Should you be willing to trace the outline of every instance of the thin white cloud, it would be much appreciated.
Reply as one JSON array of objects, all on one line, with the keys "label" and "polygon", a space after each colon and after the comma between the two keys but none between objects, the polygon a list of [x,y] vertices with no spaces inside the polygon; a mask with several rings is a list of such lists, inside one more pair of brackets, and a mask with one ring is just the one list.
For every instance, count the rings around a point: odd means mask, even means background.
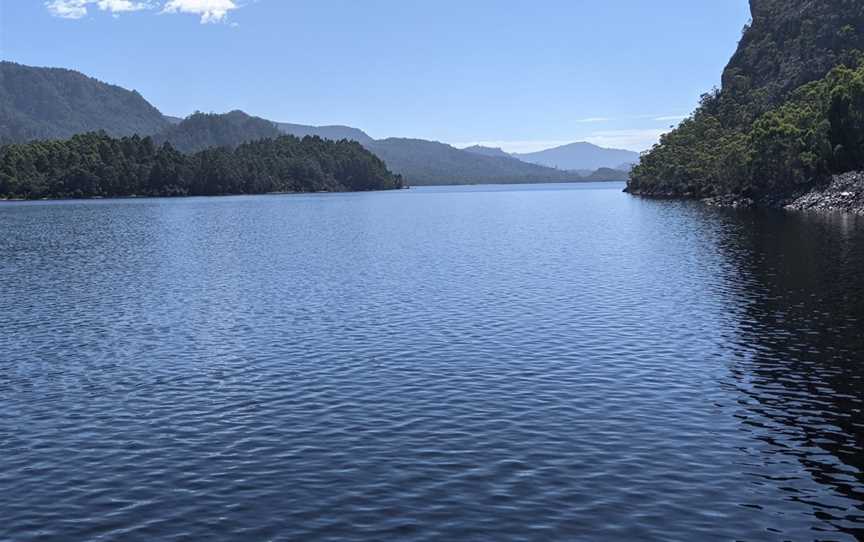
[{"label": "thin white cloud", "polygon": [[233,0],[168,0],[164,6],[162,13],[186,13],[200,15],[202,24],[224,22],[230,11],[240,8]]},{"label": "thin white cloud", "polygon": [[52,1],[46,2],[46,6],[50,13],[57,17],[72,19],[79,19],[87,15],[86,1],[68,0],[54,0]]},{"label": "thin white cloud", "polygon": [[127,0],[98,0],[96,3],[100,10],[116,13],[138,11],[151,8],[150,2]]},{"label": "thin white cloud", "polygon": [[644,114],[640,115],[615,118],[607,117],[593,117],[578,119],[574,121],[577,123],[597,123],[612,122],[618,120],[652,120],[658,122],[681,121],[687,118],[690,115],[677,114],[673,115],[657,114]]},{"label": "thin white cloud", "polygon": [[161,5],[160,13],[185,13],[199,16],[202,24],[210,23],[225,22],[230,12],[241,7],[235,0],[167,0],[160,2],[153,0],[46,0],[45,5],[51,14],[57,17],[72,19],[80,19],[88,16],[88,7],[95,7],[102,11],[110,12],[114,16],[124,13],[137,11],[158,9]]},{"label": "thin white cloud", "polygon": [[126,12],[138,11],[150,8],[150,3],[145,1],[125,0],[50,0],[45,4],[51,14],[58,17],[72,19],[79,19],[85,17],[88,13],[88,6],[95,6],[100,10],[109,12],[115,15]]},{"label": "thin white cloud", "polygon": [[580,123],[596,123],[609,122],[613,120],[613,119],[605,117],[590,117],[576,120],[575,122]]}]

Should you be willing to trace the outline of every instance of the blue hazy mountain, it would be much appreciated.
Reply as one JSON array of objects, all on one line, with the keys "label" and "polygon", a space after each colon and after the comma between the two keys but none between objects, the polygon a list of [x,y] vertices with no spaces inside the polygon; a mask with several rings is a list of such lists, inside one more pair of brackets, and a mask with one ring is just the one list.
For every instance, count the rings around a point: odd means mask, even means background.
[{"label": "blue hazy mountain", "polygon": [[367,143],[365,146],[387,163],[388,167],[396,173],[403,175],[409,184],[417,185],[464,184],[498,184],[564,182],[572,182],[584,180],[580,175],[574,172],[563,171],[521,161],[510,156],[489,156],[459,149],[443,143],[419,139],[391,138]]},{"label": "blue hazy mountain", "polygon": [[639,153],[627,150],[605,148],[586,142],[577,142],[533,153],[517,153],[512,155],[523,161],[555,168],[569,170],[596,170],[602,168],[620,168],[626,164],[633,164],[639,161]]}]

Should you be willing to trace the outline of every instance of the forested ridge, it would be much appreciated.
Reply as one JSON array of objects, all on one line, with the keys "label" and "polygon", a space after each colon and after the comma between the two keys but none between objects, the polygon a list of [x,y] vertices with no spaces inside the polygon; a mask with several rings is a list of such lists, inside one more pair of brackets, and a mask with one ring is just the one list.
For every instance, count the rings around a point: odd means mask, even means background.
[{"label": "forested ridge", "polygon": [[[404,175],[412,185],[493,182],[501,183],[571,181],[583,180],[579,174],[554,169],[521,161],[509,156],[501,157],[480,156],[437,142],[396,138],[377,140],[359,135],[341,127],[326,127],[301,131],[299,125],[291,125],[300,134],[313,134],[323,137],[345,135],[383,159],[389,168]],[[195,152],[214,147],[234,148],[241,143],[280,136],[286,129],[275,123],[237,110],[224,114],[206,114],[198,112],[154,136],[154,141],[158,144],[167,142],[182,152]]]},{"label": "forested ridge", "polygon": [[169,143],[158,145],[149,137],[134,136],[114,138],[103,132],[78,135],[66,140],[41,141],[0,147],[0,197],[29,199],[44,198],[253,194],[276,192],[299,192],[389,189],[402,187],[402,179],[389,171],[381,160],[355,142],[322,140],[316,137],[297,138],[290,135],[245,143],[234,148],[216,147],[189,154],[181,153]]},{"label": "forested ridge", "polygon": [[236,110],[223,114],[208,114],[196,112],[174,125],[168,127],[154,136],[154,140],[158,145],[167,142],[181,152],[192,153],[214,147],[223,147],[234,148],[243,143],[264,139],[274,139],[283,135],[275,123],[258,117],[251,116],[241,111]]},{"label": "forested ridge", "polygon": [[751,0],[752,23],[745,28],[739,47],[723,74],[723,88],[704,95],[696,111],[645,154],[632,172],[627,190],[632,193],[648,195],[702,197],[722,195],[742,195],[756,200],[773,198],[827,182],[835,174],[864,168],[864,60],[864,0]]},{"label": "forested ridge", "polygon": [[[136,92],[104,83],[73,70],[25,66],[4,61],[0,65],[0,144],[19,144],[13,149],[1,153],[43,157],[39,159],[6,161],[0,197],[55,197],[157,194],[243,193],[258,191],[257,184],[282,191],[285,185],[295,185],[304,191],[320,185],[323,189],[353,189],[354,182],[332,177],[326,167],[319,176],[315,167],[307,167],[313,176],[304,183],[295,179],[302,168],[294,163],[290,179],[280,170],[281,177],[256,183],[246,180],[239,183],[236,168],[222,168],[227,176],[229,171],[233,182],[203,183],[190,158],[181,168],[183,183],[141,181],[142,171],[153,172],[147,157],[131,166],[137,157],[160,153],[167,142],[163,159],[178,152],[193,154],[209,150],[216,157],[235,152],[241,145],[266,139],[275,140],[288,131],[294,135],[353,140],[384,160],[387,169],[401,175],[411,184],[536,183],[626,179],[626,173],[605,168],[586,176],[586,172],[566,171],[522,161],[508,155],[486,156],[433,141],[398,138],[375,140],[360,130],[343,126],[306,126],[273,122],[238,111],[221,114],[196,112],[183,120],[163,115]],[[152,148],[125,154],[112,151],[95,161],[86,145],[88,138],[59,142],[79,134],[100,133],[115,138],[130,138],[102,144],[124,149],[147,137]],[[128,181],[115,178],[118,170],[138,177]],[[64,163],[75,170],[55,169],[56,163]],[[392,183],[383,176],[378,184],[386,186]],[[326,156],[317,156],[313,161],[324,161]],[[258,162],[268,163],[263,155]]]},{"label": "forested ridge", "polygon": [[40,139],[63,139],[79,133],[102,130],[113,136],[140,135],[152,135],[168,126],[168,122],[157,109],[136,92],[102,82],[72,70],[34,67],[3,61],[0,64],[0,143],[17,143]]}]

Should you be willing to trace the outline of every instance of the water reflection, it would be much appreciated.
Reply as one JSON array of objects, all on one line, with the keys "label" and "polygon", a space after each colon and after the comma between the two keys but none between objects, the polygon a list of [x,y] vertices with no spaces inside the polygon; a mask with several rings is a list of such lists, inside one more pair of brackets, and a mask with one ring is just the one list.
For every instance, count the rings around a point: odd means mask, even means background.
[{"label": "water reflection", "polygon": [[[759,452],[760,477],[769,479],[772,465],[786,477],[771,482],[780,482],[790,501],[801,501],[812,507],[814,515],[841,531],[864,538],[864,410],[864,221],[864,217],[766,212],[724,212],[721,246],[741,272],[736,279],[743,309],[737,332],[735,359],[731,366],[735,386],[741,394],[739,417],[744,428],[766,444]],[[808,478],[833,490],[833,498],[810,485]],[[781,465],[790,460],[797,461],[802,472],[796,477],[794,468]]]}]

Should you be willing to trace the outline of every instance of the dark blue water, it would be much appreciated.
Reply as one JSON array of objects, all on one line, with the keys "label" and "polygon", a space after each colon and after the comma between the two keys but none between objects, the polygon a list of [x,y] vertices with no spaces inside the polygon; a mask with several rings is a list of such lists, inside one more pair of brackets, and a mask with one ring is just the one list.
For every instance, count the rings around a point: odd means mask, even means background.
[{"label": "dark blue water", "polygon": [[433,188],[381,193],[1,204],[0,220],[0,540],[141,540],[855,540],[864,530],[864,218],[722,211],[694,203],[639,200],[623,194],[617,185]]}]

